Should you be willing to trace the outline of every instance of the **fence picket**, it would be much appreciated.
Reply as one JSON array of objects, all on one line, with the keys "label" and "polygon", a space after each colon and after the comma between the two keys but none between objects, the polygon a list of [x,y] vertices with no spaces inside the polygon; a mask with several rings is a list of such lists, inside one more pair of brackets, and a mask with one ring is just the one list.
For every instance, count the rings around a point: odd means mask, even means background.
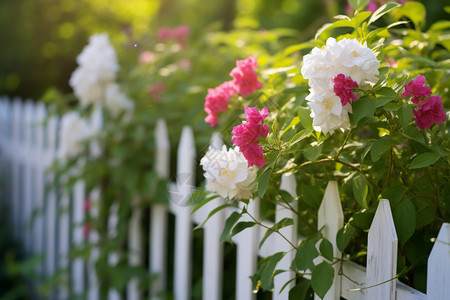
[{"label": "fence picket", "polygon": [[[109,238],[113,238],[118,235],[117,234],[117,230],[116,230],[119,218],[118,217],[118,212],[119,208],[117,204],[113,204],[110,209],[110,211],[108,219],[108,234]],[[119,261],[119,256],[117,252],[110,251],[108,258],[108,264],[112,266],[115,266]],[[114,289],[110,289],[108,292],[108,300],[120,300],[121,296],[119,292]]]},{"label": "fence picket", "polygon": [[376,212],[369,231],[368,238],[366,281],[368,300],[376,300],[381,299],[392,300],[396,300],[396,280],[392,278],[396,277],[397,257],[397,248],[398,241],[390,206],[389,201],[385,199],[381,199]]},{"label": "fence picket", "polygon": [[27,254],[32,254],[32,224],[31,224],[34,205],[32,197],[33,193],[33,174],[34,170],[33,163],[34,154],[32,150],[33,145],[32,136],[32,127],[34,123],[34,105],[29,99],[25,103],[24,118],[23,117],[22,122],[24,137],[23,142],[20,153],[21,153],[23,164],[24,179],[21,183],[22,187],[23,207],[24,212],[23,221],[25,225],[24,232],[24,247]]},{"label": "fence picket", "polygon": [[[21,240],[23,232],[22,211],[21,207],[23,207],[21,202],[20,191],[20,156],[16,154],[12,156],[12,199],[14,199],[13,204],[14,223],[13,225],[14,235],[16,239]],[[19,149],[20,149],[21,138],[20,134],[21,128],[22,107],[23,107],[21,100],[16,98],[13,102],[13,106],[12,110],[13,114],[12,123],[11,149],[10,153]]]},{"label": "fence picket", "polygon": [[[203,281],[202,298],[210,300],[218,300],[222,299],[222,282],[223,260],[223,246],[220,240],[221,233],[223,229],[225,218],[225,211],[223,210],[218,212],[207,221],[204,226],[204,239],[203,268]],[[209,212],[223,204],[225,200],[220,197],[209,202],[203,207],[199,211],[203,217],[201,218],[205,220]],[[219,133],[215,133],[212,138],[210,144],[212,148],[219,149],[222,147],[222,140]]]},{"label": "fence picket", "polygon": [[191,127],[185,126],[182,131],[177,154],[177,187],[171,191],[171,205],[176,217],[175,224],[175,242],[174,273],[174,291],[175,299],[186,300],[191,298],[192,240],[192,222],[190,216],[190,207],[186,205],[195,182],[195,150],[193,133]]},{"label": "fence picket", "polygon": [[[166,289],[167,265],[167,243],[168,217],[167,206],[160,204],[154,204],[151,209],[150,232],[150,251],[149,255],[150,259],[150,274],[158,274],[157,279],[152,283],[151,290],[152,299],[156,299],[156,294]],[[163,119],[159,119],[155,128],[156,150],[156,156],[155,161],[157,174],[161,178],[168,179],[170,167],[170,143],[166,123]]]},{"label": "fence picket", "polygon": [[428,260],[427,289],[427,299],[431,300],[444,300],[449,298],[450,292],[450,223],[444,223],[440,230]]},{"label": "fence picket", "polygon": [[[72,236],[72,247],[81,247],[84,242],[83,228],[84,216],[85,186],[83,181],[78,181],[75,185],[73,189],[73,197],[71,209],[72,215],[72,222],[71,226]],[[72,289],[75,294],[79,295],[83,293],[85,289],[84,284],[84,262],[83,258],[79,257],[71,261],[72,275]]]},{"label": "fence picket", "polygon": [[[336,239],[337,232],[343,227],[344,219],[342,205],[340,200],[338,187],[336,181],[329,181],[325,193],[318,212],[318,229],[324,228],[322,232],[324,237],[330,241],[333,246],[333,257],[340,259],[342,255],[337,246]],[[332,286],[323,299],[328,300],[339,300],[341,293],[341,277],[339,274],[340,264],[336,264],[333,266],[335,274]],[[315,263],[319,263],[323,260],[321,256]],[[316,294],[315,296],[316,300],[320,299]]]},{"label": "fence picket", "polygon": [[[287,271],[279,274],[274,277],[274,290],[272,299],[279,300],[289,299],[289,290],[295,286],[295,280],[291,280],[295,277],[295,273],[291,271]],[[295,212],[283,206],[278,204],[276,208],[275,222],[278,222],[285,218],[290,218],[294,220],[294,225],[283,228],[280,229],[280,233],[288,239],[295,245],[297,244],[297,225]],[[287,252],[277,265],[277,269],[284,270],[289,270],[292,263],[295,257],[295,251],[291,251],[293,247],[288,243],[279,235],[274,235],[276,236],[274,253],[282,251]],[[286,190],[293,198],[297,197],[295,175],[293,174],[283,174],[281,180],[280,190]],[[292,208],[296,209],[296,201],[292,201],[290,204]],[[280,292],[286,282],[291,281],[284,289],[282,292]]]}]

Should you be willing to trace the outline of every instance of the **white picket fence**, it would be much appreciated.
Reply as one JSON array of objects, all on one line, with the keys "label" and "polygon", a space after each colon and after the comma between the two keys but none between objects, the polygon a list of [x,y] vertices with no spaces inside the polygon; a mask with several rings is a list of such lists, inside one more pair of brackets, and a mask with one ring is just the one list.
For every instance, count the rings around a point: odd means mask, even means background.
[{"label": "white picket fence", "polygon": [[[50,299],[67,299],[69,295],[86,293],[86,299],[98,300],[98,287],[94,270],[95,250],[87,262],[80,259],[70,261],[66,255],[71,247],[84,242],[82,227],[85,212],[84,208],[85,194],[83,182],[78,182],[70,195],[58,193],[54,190],[45,195],[44,186],[53,180],[52,175],[45,172],[56,156],[59,119],[52,116],[43,127],[42,122],[47,117],[46,108],[43,104],[2,98],[0,102],[0,197],[2,210],[8,209],[9,223],[14,236],[22,243],[27,254],[44,254],[44,260],[36,271],[44,276],[50,276],[58,270],[70,267],[71,275],[67,274],[67,284],[62,284],[50,295]],[[171,206],[156,205],[152,207],[150,219],[149,253],[145,253],[140,225],[142,213],[136,209],[130,221],[128,246],[132,253],[129,263],[137,265],[142,264],[144,256],[148,254],[149,272],[160,274],[150,288],[153,292],[167,290],[167,255],[174,255],[173,290],[175,300],[191,299],[192,277],[192,238],[194,225],[202,223],[212,209],[224,203],[224,199],[218,198],[210,202],[191,216],[191,208],[186,203],[195,183],[196,154],[192,129],[185,126],[180,139],[177,163],[178,181],[170,184]],[[381,200],[368,235],[367,269],[349,261],[343,262],[340,274],[340,264],[335,264],[334,284],[324,299],[374,300],[395,299],[435,300],[450,298],[450,224],[446,223],[442,226],[428,261],[427,295],[413,289],[394,279],[397,272],[397,237],[388,200]],[[258,257],[266,257],[281,251],[288,253],[277,265],[277,269],[288,270],[295,255],[290,244],[274,233],[259,250],[258,245],[265,232],[265,228],[251,227],[236,235],[233,240],[237,247],[235,296],[239,300],[256,299],[249,276],[256,272]],[[223,245],[219,241],[225,220],[232,210],[228,209],[216,213],[204,226],[202,285],[202,298],[206,300],[220,300],[222,296]],[[336,232],[345,224],[337,183],[332,181],[328,185],[319,210],[318,227],[325,226],[324,236],[333,243],[335,257],[341,257],[335,242]],[[155,160],[157,173],[164,178],[169,178],[170,145],[165,121],[159,120],[156,127],[157,151]],[[288,292],[295,282],[292,282],[280,293],[281,287],[296,275],[290,271],[278,274],[274,280],[273,299],[288,299]],[[175,239],[174,253],[168,253],[167,235],[169,213],[175,216]],[[296,183],[293,175],[283,175],[280,187],[296,197]],[[127,289],[127,299],[132,300],[144,299],[138,289],[136,280],[131,280]],[[280,230],[292,243],[299,244],[303,238],[297,236],[293,225]],[[287,217],[295,219],[294,213],[280,206],[275,217],[276,222]],[[250,201],[248,211],[259,219],[259,200]],[[117,218],[112,209],[109,223],[112,236]],[[218,135],[213,135],[211,147],[219,147],[222,143]],[[111,289],[107,299],[120,299],[121,295]],[[113,254],[108,258],[111,264],[117,263],[117,257]],[[88,197],[98,201],[98,191]],[[97,238],[94,231],[88,238],[94,242]],[[37,209],[32,226],[30,220]],[[91,213],[96,214],[94,204]]]}]

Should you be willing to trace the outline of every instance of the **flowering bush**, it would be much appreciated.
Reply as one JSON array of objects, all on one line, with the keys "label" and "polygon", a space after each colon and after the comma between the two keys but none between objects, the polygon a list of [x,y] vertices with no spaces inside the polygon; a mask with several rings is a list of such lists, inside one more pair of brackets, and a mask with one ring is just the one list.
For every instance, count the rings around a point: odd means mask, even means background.
[{"label": "flowering bush", "polygon": [[[448,90],[445,86],[449,84],[448,39],[434,38],[449,27],[446,22],[432,25],[427,33],[420,32],[421,24],[414,12],[394,3],[387,3],[372,12],[362,10],[367,1],[350,1],[355,7],[354,17],[338,16],[336,21],[321,28],[312,41],[287,48],[288,56],[277,57],[260,65],[251,82],[262,82],[239,97],[228,97],[221,104],[218,126],[228,144],[231,131],[231,141],[248,161],[248,167],[259,169],[252,196],[237,198],[233,188],[227,192],[225,184],[221,188],[211,187],[210,182],[219,181],[221,172],[227,173],[228,168],[218,163],[214,174],[206,170],[207,189],[233,201],[240,213],[227,219],[222,237],[226,240],[246,227],[264,224],[252,215],[253,222],[248,222],[247,202],[258,198],[267,216],[277,204],[289,207],[298,215],[298,232],[306,239],[299,245],[292,244],[297,256],[291,265],[301,283],[291,292],[307,294],[312,290],[322,298],[330,287],[335,274],[331,266],[341,260],[314,246],[319,241],[331,245],[317,228],[317,213],[326,183],[331,180],[338,181],[345,215],[345,225],[336,236],[337,246],[346,258],[365,264],[365,255],[360,251],[366,247],[365,233],[369,228],[380,198],[389,199],[399,240],[399,278],[422,291],[425,287],[426,262],[422,258],[428,256],[431,246],[430,236],[434,236],[443,221],[450,219],[450,203],[448,198],[450,167],[450,142],[447,123]],[[271,290],[273,286],[268,277],[273,278],[277,263],[284,256],[277,254],[262,261],[253,279],[255,289]],[[287,173],[293,173],[297,182],[297,197],[280,190],[280,176]],[[235,114],[239,106],[247,121],[233,128],[219,119]],[[284,220],[267,230],[266,235],[295,223]],[[423,5],[409,1],[408,6],[423,12]],[[314,264],[317,256],[326,258],[326,266]],[[313,48],[310,52],[299,59],[298,52]],[[209,198],[202,202],[196,198],[196,209],[207,202]],[[214,164],[208,154],[208,165]]]}]

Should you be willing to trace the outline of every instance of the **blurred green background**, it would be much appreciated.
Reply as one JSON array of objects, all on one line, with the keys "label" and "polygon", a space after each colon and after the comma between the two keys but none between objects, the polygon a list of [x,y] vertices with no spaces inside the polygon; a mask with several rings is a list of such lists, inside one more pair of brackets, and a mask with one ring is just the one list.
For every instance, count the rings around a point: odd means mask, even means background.
[{"label": "blurred green background", "polygon": [[[86,44],[91,33],[108,32],[115,43],[125,43],[133,39],[138,43],[140,38],[147,36],[155,36],[160,26],[175,26],[185,23],[191,27],[191,39],[210,30],[231,30],[235,28],[251,28],[270,29],[281,27],[296,29],[299,33],[299,42],[312,38],[316,30],[333,16],[339,13],[345,13],[346,0],[215,0],[211,1],[199,0],[14,0],[1,0],[0,5],[0,95],[18,96],[39,99],[49,87],[55,87],[64,93],[71,91],[68,85],[68,80],[76,65],[75,58]],[[439,19],[446,19],[448,15],[442,9],[442,0],[423,0],[427,10],[427,24]]]}]

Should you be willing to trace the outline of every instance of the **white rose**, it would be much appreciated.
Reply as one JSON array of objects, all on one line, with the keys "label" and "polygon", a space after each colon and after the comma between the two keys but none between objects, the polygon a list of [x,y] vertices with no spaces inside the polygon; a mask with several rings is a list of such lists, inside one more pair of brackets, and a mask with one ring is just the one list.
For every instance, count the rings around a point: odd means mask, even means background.
[{"label": "white rose", "polygon": [[206,189],[215,192],[225,198],[233,199],[234,198],[250,198],[255,187],[255,182],[257,169],[254,167],[248,168],[248,162],[238,148],[230,148],[228,151],[224,145],[221,150],[210,148],[203,158],[202,158],[200,163],[205,171],[204,175],[206,179]]},{"label": "white rose", "polygon": [[59,133],[59,142],[58,157],[63,160],[66,160],[81,153],[83,149],[82,142],[90,137],[95,134],[95,131],[86,120],[80,117],[78,113],[72,112],[63,116]]},{"label": "white rose", "polygon": [[113,115],[116,115],[123,110],[130,111],[134,108],[134,102],[128,98],[125,94],[121,92],[118,84],[114,83],[110,84],[106,87],[105,98],[105,106],[110,110]]}]

